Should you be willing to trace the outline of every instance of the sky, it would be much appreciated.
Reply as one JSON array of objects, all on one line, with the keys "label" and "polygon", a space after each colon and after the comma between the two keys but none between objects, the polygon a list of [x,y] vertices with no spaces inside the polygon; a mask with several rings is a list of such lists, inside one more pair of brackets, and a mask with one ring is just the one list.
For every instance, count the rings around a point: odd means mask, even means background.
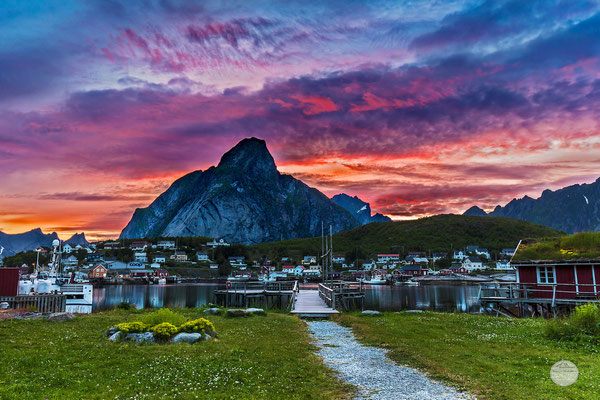
[{"label": "sky", "polygon": [[543,190],[596,181],[600,173],[600,4],[595,1],[310,1],[241,1],[7,0],[0,10],[0,231],[13,234],[38,227],[65,237],[84,230],[90,239],[116,238],[137,207],[145,207],[182,174],[216,165],[222,154],[244,137],[264,138],[279,168],[330,196],[342,192],[370,202],[373,210],[399,220],[443,213],[461,213],[474,204],[488,210],[525,195],[537,198]]}]

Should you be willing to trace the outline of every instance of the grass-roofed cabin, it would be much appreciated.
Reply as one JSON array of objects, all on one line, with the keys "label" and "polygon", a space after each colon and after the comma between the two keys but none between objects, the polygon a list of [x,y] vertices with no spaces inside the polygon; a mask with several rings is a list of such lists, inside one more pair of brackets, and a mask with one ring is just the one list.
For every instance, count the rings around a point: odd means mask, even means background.
[{"label": "grass-roofed cabin", "polygon": [[600,233],[583,233],[541,240],[522,240],[511,261],[511,265],[516,269],[517,283],[502,285],[492,288],[483,289],[481,296],[482,305],[502,314],[500,308],[505,311],[510,309],[507,305],[514,306],[518,309],[508,313],[518,315],[541,315],[546,316],[569,311],[573,306],[584,303],[600,301]]}]

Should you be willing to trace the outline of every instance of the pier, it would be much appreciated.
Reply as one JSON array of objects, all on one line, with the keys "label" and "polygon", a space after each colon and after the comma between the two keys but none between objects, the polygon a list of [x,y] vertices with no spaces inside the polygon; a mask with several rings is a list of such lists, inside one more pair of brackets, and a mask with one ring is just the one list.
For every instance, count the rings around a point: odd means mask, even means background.
[{"label": "pier", "polygon": [[215,295],[217,304],[227,307],[248,307],[253,304],[257,303],[264,304],[267,308],[270,306],[274,307],[285,308],[284,304],[290,305],[293,301],[293,297],[298,290],[298,281],[284,281],[280,282],[270,282],[266,283],[258,282],[234,282],[230,288],[215,291]]}]

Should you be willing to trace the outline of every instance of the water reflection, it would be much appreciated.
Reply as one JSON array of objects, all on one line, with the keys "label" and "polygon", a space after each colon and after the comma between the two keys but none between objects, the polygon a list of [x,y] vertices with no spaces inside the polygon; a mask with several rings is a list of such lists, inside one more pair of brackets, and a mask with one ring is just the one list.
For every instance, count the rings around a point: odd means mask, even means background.
[{"label": "water reflection", "polygon": [[[410,286],[372,286],[366,288],[365,308],[386,311],[398,311],[406,309],[432,310],[454,312],[476,312],[481,309],[477,301],[478,286],[432,285],[414,287]],[[124,301],[134,304],[138,308],[183,307],[199,307],[215,301],[213,292],[218,289],[223,289],[225,285],[202,283],[196,284],[162,285],[135,285],[109,286],[94,289],[94,310],[104,310],[115,306]]]}]

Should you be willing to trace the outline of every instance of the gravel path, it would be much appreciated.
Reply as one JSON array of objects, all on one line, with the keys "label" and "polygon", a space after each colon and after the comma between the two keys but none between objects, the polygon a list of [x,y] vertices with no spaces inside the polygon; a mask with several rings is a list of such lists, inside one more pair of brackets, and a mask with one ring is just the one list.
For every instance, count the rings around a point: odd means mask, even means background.
[{"label": "gravel path", "polygon": [[308,321],[309,328],[319,347],[318,355],[322,357],[327,366],[338,372],[341,378],[345,381],[356,386],[360,389],[358,398],[379,399],[440,400],[461,399],[475,399],[471,396],[460,392],[453,388],[434,381],[421,372],[412,368],[398,365],[385,356],[385,350],[375,347],[368,347],[361,344],[356,340],[351,330],[330,321]]}]

